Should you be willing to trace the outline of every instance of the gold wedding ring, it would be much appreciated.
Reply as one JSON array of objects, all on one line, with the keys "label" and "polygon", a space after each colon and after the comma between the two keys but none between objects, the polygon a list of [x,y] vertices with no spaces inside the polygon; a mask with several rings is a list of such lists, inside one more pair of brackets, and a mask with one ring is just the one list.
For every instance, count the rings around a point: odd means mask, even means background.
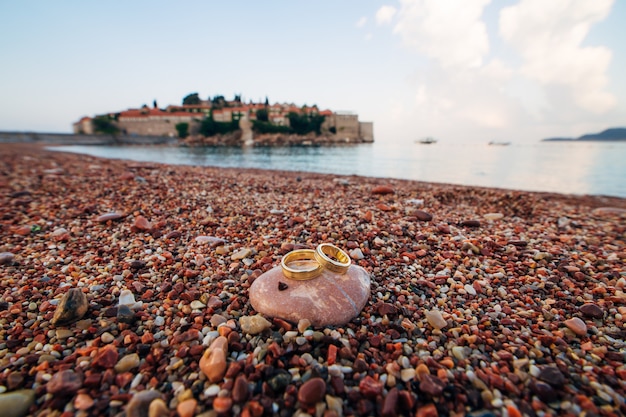
[{"label": "gold wedding ring", "polygon": [[299,249],[287,253],[281,260],[281,266],[285,277],[295,280],[310,280],[320,275],[323,269],[321,264],[317,261],[315,251],[310,249]]},{"label": "gold wedding ring", "polygon": [[320,265],[329,270],[341,274],[346,273],[351,264],[351,260],[347,253],[332,244],[324,243],[318,245],[314,253],[315,258]]}]

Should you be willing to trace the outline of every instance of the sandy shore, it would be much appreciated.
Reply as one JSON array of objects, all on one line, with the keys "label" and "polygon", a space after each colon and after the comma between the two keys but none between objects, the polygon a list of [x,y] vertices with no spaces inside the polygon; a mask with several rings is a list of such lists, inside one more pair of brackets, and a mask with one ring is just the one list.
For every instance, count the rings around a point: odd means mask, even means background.
[{"label": "sandy shore", "polygon": [[[76,416],[140,416],[290,415],[474,416],[625,415],[626,295],[626,199],[534,193],[394,180],[287,172],[179,166],[104,159],[48,151],[33,145],[1,144],[0,155],[0,415]],[[315,329],[273,318],[271,327],[256,336],[242,332],[239,318],[256,314],[249,303],[248,289],[255,278],[279,263],[282,256],[295,247],[313,248],[326,241],[349,251],[354,262],[370,272],[372,283],[370,300],[360,315],[345,326]],[[219,334],[228,338],[227,375],[211,383],[199,368],[200,357]],[[61,297],[74,287],[86,297],[86,313],[66,325],[52,324]],[[133,294],[134,310],[118,308],[119,298]],[[323,384],[302,386],[321,377]],[[108,222],[99,216],[116,213]]]}]

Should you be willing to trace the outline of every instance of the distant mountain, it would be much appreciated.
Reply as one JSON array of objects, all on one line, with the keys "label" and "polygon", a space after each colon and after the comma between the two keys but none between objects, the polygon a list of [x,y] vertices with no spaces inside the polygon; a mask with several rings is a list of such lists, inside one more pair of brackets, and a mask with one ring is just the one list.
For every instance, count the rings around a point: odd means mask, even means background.
[{"label": "distant mountain", "polygon": [[602,132],[594,134],[588,134],[581,136],[578,138],[557,138],[559,137],[543,139],[542,141],[626,141],[626,128],[611,128]]}]

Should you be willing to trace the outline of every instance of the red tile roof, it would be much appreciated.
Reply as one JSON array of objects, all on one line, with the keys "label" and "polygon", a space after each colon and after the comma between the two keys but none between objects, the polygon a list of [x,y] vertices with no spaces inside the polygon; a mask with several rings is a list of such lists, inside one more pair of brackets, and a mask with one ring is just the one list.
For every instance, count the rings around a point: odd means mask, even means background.
[{"label": "red tile roof", "polygon": [[119,117],[122,118],[145,118],[157,116],[158,117],[193,117],[193,113],[185,112],[169,112],[163,111],[159,109],[130,109],[125,111],[120,112]]}]

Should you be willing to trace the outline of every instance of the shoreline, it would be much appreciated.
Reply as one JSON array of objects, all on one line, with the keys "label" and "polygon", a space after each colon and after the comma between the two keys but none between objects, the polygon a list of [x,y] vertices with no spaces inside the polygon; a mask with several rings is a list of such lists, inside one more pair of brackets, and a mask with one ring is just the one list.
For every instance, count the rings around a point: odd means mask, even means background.
[{"label": "shoreline", "polygon": [[[148,409],[140,401],[147,390],[155,390],[169,413],[182,415],[293,415],[300,411],[331,417],[341,415],[429,416],[496,415],[617,415],[626,413],[626,326],[626,245],[625,238],[626,198],[565,195],[368,177],[254,169],[202,167],[108,159],[43,149],[45,144],[2,144],[0,148],[0,254],[0,289],[0,413],[17,405],[9,394],[22,390],[35,396],[29,412],[64,410],[91,417]],[[298,324],[270,318],[271,327],[258,335],[245,334],[238,318],[256,315],[248,300],[248,286],[295,247],[313,248],[324,241],[349,251],[353,262],[368,271],[372,282],[370,299],[359,316],[344,326],[300,330]],[[229,354],[225,379],[210,383],[199,368],[199,360],[215,336],[226,334]],[[79,288],[89,301],[85,317],[64,327],[51,324],[59,300],[69,288]],[[118,299],[128,289],[139,303],[131,319],[119,315]],[[324,381],[322,392],[309,404],[304,381],[318,377]],[[99,221],[101,214],[119,212],[117,220]],[[445,325],[427,319],[437,311]],[[200,236],[211,236],[213,245],[195,239]]]},{"label": "shoreline", "polygon": [[319,135],[309,134],[305,135],[285,134],[256,134],[253,143],[247,144],[243,141],[241,132],[226,134],[220,134],[208,137],[197,136],[190,136],[184,139],[176,137],[140,135],[80,134],[60,133],[28,132],[14,132],[0,131],[0,143],[29,144],[40,144],[52,146],[67,146],[92,145],[96,146],[117,145],[124,146],[128,145],[157,146],[163,145],[187,147],[222,147],[235,146],[244,147],[248,146],[269,147],[294,146],[333,146],[370,144],[375,142],[358,139],[346,139],[333,135]]}]

